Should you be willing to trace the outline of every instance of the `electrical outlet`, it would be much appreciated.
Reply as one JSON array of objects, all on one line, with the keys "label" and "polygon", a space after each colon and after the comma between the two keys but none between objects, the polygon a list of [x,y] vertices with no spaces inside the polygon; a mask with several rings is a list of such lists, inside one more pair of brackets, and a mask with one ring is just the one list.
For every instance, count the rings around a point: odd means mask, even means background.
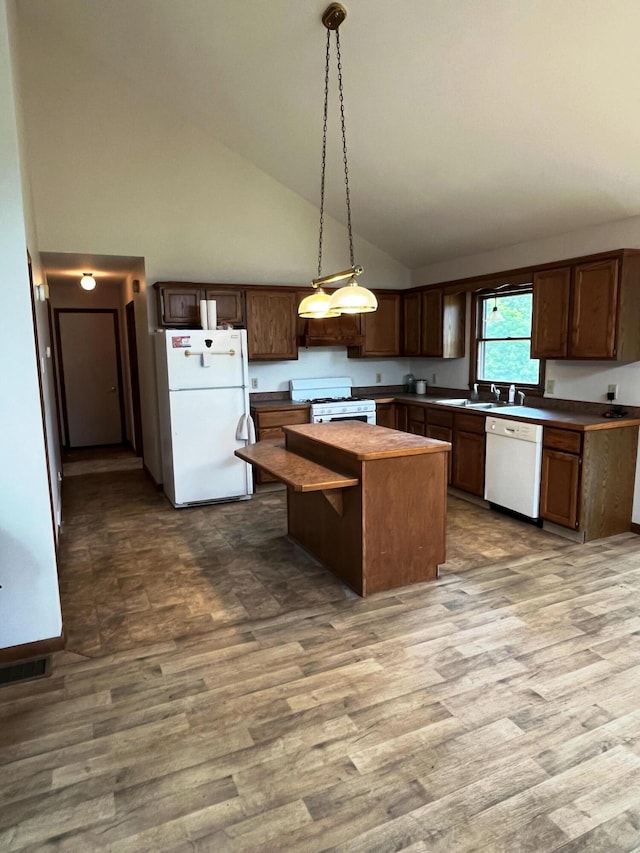
[{"label": "electrical outlet", "polygon": [[555,380],[553,379],[547,379],[545,389],[546,393],[553,394],[555,391]]},{"label": "electrical outlet", "polygon": [[376,373],[376,383],[381,383],[382,379],[382,374],[380,373]]},{"label": "electrical outlet", "polygon": [[607,398],[610,400],[615,400],[618,395],[618,384],[609,384],[608,389]]},{"label": "electrical outlet", "polygon": [[258,389],[258,379],[256,378],[252,378],[251,381],[251,387],[253,390]]},{"label": "electrical outlet", "polygon": [[433,372],[431,377],[431,381],[433,385],[436,385],[437,383],[437,376],[436,372]]}]

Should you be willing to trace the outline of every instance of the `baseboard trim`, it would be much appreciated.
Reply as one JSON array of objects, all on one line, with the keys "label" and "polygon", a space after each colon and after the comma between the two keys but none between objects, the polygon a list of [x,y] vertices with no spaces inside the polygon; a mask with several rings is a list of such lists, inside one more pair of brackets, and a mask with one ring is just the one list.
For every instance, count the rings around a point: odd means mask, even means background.
[{"label": "baseboard trim", "polygon": [[631,532],[640,535],[640,523],[636,523],[632,522],[630,528]]},{"label": "baseboard trim", "polygon": [[0,649],[0,664],[28,661],[30,659],[47,655],[60,650],[64,649],[65,643],[64,632],[60,636],[29,643],[17,645]]}]

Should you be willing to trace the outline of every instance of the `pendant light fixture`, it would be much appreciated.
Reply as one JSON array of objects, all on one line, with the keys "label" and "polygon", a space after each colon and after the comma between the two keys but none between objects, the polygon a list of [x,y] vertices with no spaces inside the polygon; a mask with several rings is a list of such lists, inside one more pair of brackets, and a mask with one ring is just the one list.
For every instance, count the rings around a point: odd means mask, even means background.
[{"label": "pendant light fixture", "polygon": [[84,290],[89,291],[95,289],[96,285],[95,279],[91,273],[84,272],[82,277],[80,281],[80,285]]},{"label": "pendant light fixture", "polygon": [[494,304],[492,310],[488,313],[486,318],[486,322],[491,323],[499,322],[504,320],[503,316],[500,312],[497,305],[497,298],[498,297],[494,296]]},{"label": "pendant light fixture", "polygon": [[[312,280],[313,292],[301,301],[298,310],[300,316],[306,318],[318,318],[335,317],[343,313],[351,314],[371,312],[377,310],[377,299],[371,291],[359,285],[356,278],[364,271],[362,267],[354,263],[354,256],[348,169],[339,27],[346,17],[346,9],[339,3],[331,3],[322,15],[322,22],[327,31],[325,71],[325,88],[322,149],[318,263],[318,277]],[[342,139],[348,234],[351,265],[349,269],[322,277],[322,266],[327,130],[329,80],[331,31],[335,33]],[[323,286],[346,280],[347,284],[341,287],[330,296],[324,291]]]}]

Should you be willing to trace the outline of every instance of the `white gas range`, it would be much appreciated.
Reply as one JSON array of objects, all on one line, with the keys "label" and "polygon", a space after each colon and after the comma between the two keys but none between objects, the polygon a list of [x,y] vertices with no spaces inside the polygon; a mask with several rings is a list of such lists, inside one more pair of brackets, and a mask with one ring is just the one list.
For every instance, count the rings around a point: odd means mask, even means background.
[{"label": "white gas range", "polygon": [[290,379],[290,397],[292,401],[311,403],[310,417],[311,423],[321,423],[333,421],[357,420],[368,423],[376,424],[376,405],[374,400],[369,400],[356,398],[351,395],[351,379],[347,377],[330,377],[317,379]]}]

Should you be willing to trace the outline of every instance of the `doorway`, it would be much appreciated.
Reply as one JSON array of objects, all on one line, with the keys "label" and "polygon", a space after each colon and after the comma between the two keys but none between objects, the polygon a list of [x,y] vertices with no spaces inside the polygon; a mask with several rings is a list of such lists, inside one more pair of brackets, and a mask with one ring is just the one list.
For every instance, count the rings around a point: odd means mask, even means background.
[{"label": "doorway", "polygon": [[59,351],[60,374],[59,378],[65,449],[124,444],[126,431],[124,408],[121,355],[118,328],[118,313],[116,309],[61,309],[54,309],[54,320]]}]

